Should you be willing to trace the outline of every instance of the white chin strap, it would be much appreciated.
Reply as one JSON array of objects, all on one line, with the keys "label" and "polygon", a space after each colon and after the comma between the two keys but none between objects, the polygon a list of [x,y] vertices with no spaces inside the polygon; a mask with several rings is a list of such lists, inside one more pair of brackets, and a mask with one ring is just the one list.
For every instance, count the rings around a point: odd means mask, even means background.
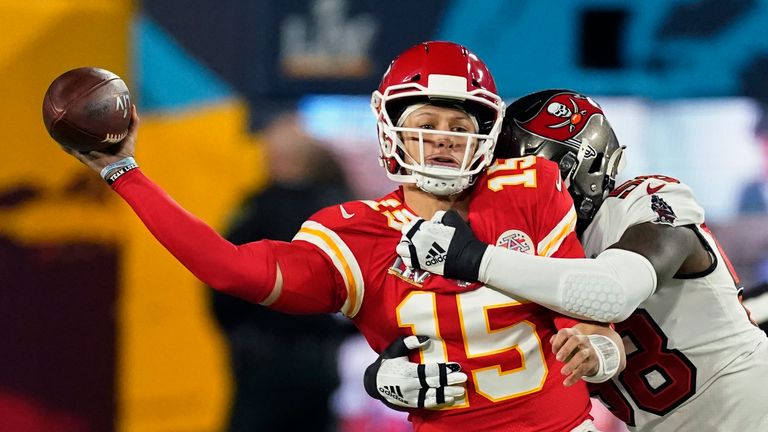
[{"label": "white chin strap", "polygon": [[470,176],[444,177],[434,177],[426,174],[413,172],[412,176],[416,181],[415,185],[425,192],[440,196],[449,196],[463,191],[469,187],[472,184]]}]

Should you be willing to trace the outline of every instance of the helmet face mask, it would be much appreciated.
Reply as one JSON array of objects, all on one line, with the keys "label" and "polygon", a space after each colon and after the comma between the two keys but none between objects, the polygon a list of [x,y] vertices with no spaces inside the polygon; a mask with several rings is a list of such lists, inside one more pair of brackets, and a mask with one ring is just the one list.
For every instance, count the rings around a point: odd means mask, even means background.
[{"label": "helmet face mask", "polygon": [[504,129],[496,157],[516,157],[528,155],[537,155],[558,163],[564,181],[574,199],[575,206],[580,220],[590,221],[614,186],[616,176],[623,167],[624,161],[623,154],[624,146],[620,145],[600,106],[587,97],[569,90],[546,90],[525,96],[512,103],[507,111]]},{"label": "helmet face mask", "polygon": [[[371,107],[376,118],[380,148],[380,163],[385,167],[388,177],[401,183],[414,183],[422,189],[430,193],[443,196],[458,193],[469,187],[477,176],[492,162],[494,149],[501,127],[505,105],[501,98],[497,95],[494,81],[486,66],[473,54],[461,45],[449,42],[427,42],[409,48],[394,60],[385,74],[378,90],[372,93]],[[425,104],[462,110],[476,121],[477,129],[471,133],[406,128],[402,126],[405,111],[415,104]],[[456,141],[466,140],[466,151],[457,169],[426,164],[424,158],[424,138],[437,133],[456,137]],[[409,154],[401,137],[405,134],[418,134],[420,155]]]}]

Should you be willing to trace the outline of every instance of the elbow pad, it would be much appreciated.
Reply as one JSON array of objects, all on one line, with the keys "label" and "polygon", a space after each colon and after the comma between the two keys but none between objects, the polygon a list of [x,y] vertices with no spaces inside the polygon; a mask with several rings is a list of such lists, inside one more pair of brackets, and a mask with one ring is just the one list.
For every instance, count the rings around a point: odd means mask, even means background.
[{"label": "elbow pad", "polygon": [[594,264],[599,264],[600,269],[591,272],[577,271],[568,272],[561,280],[562,301],[564,310],[600,322],[619,322],[627,319],[636,308],[656,290],[656,272],[649,261],[640,254],[622,249],[608,249],[594,259]]},{"label": "elbow pad", "polygon": [[650,262],[640,254],[622,249],[608,249],[594,259],[550,258],[523,254],[496,247],[489,247],[482,259],[480,273],[480,280],[495,289],[516,297],[521,297],[568,316],[580,319],[604,322],[619,322],[625,319],[646,299],[653,293],[656,287],[656,273]]}]

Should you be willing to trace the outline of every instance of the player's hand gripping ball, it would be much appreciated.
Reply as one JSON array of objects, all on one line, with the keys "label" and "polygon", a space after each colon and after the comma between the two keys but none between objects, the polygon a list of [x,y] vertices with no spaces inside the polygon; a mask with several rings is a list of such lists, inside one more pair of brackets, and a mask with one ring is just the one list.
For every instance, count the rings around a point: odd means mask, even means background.
[{"label": "player's hand gripping ball", "polygon": [[91,67],[84,67],[68,71],[56,78],[49,87],[45,95],[42,109],[45,126],[51,137],[64,147],[83,152],[103,149],[124,139],[127,134],[131,118],[131,102],[128,88],[120,77],[107,70]]}]

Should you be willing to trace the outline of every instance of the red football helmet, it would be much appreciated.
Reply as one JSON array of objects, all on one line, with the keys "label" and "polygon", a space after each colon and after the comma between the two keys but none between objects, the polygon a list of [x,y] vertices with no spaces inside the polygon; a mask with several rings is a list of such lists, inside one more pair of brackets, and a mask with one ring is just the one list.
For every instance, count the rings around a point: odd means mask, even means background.
[{"label": "red football helmet", "polygon": [[[377,119],[381,162],[391,179],[405,183],[415,183],[423,190],[438,195],[449,195],[462,191],[472,184],[475,177],[491,163],[494,149],[504,114],[505,103],[497,94],[495,82],[487,67],[477,56],[461,45],[452,42],[432,41],[413,46],[394,59],[385,73],[378,90],[372,93],[371,107]],[[402,128],[403,114],[409,106],[424,103],[463,109],[476,121],[478,128],[474,133],[440,131],[439,133],[458,136],[467,140],[467,149],[459,169],[425,164],[423,135],[437,132],[424,129]],[[403,132],[419,133],[421,155],[408,154],[399,134]]]}]

